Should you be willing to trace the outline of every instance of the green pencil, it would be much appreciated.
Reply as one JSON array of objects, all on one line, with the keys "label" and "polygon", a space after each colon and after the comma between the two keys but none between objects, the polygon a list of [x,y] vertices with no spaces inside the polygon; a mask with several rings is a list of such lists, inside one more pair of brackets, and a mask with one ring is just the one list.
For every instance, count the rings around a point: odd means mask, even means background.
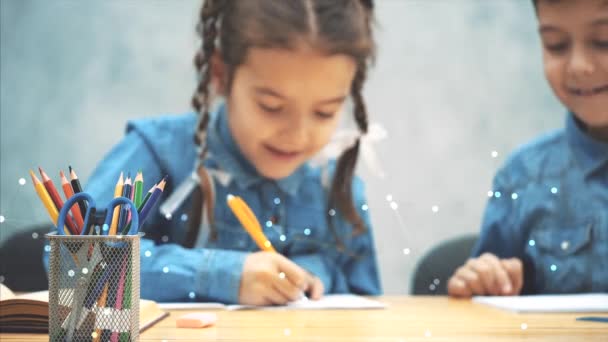
[{"label": "green pencil", "polygon": [[135,178],[134,185],[134,204],[136,208],[139,208],[142,202],[143,182],[143,176],[141,171],[139,171],[136,176]]}]

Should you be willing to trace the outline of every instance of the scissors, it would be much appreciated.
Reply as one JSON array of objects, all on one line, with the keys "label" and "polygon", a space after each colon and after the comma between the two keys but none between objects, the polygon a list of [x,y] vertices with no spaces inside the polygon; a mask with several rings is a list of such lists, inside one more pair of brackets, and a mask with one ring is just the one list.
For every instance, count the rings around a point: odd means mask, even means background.
[{"label": "scissors", "polygon": [[[57,223],[57,227],[64,227],[66,218],[71,207],[79,201],[84,200],[88,201],[88,206],[84,219],[85,225],[79,235],[85,235],[89,233],[88,227],[101,223],[102,227],[101,231],[103,236],[108,234],[112,219],[114,208],[119,205],[128,205],[128,207],[131,212],[131,226],[128,232],[128,235],[136,235],[139,225],[139,219],[137,209],[131,200],[125,197],[117,197],[111,200],[106,209],[98,211],[95,207],[95,203],[91,196],[85,192],[80,192],[69,198],[68,200],[61,209]],[[65,235],[64,230],[57,228],[57,235]]]},{"label": "scissors", "polygon": [[[67,329],[67,341],[71,341],[79,318],[83,307],[83,303],[87,294],[87,290],[94,271],[97,266],[103,259],[100,248],[100,245],[94,242],[87,242],[82,245],[76,254],[77,259],[81,261],[81,271],[76,282],[76,287],[74,290],[74,296],[70,313],[62,325],[62,328]],[[92,252],[89,259],[87,256],[92,246]]]}]

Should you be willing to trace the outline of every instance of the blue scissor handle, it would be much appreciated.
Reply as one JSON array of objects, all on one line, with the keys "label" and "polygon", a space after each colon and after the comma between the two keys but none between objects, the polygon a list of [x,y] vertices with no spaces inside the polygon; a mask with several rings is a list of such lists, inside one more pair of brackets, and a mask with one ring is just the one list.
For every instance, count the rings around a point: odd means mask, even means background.
[{"label": "blue scissor handle", "polygon": [[[95,207],[95,202],[89,194],[84,192],[80,192],[75,194],[66,201],[61,209],[57,223],[57,235],[65,235],[63,227],[65,226],[65,220],[67,215],[69,211],[76,202],[81,200],[85,200],[88,202],[88,206],[87,210],[85,214],[84,223],[88,222],[90,212],[90,208]],[[83,227],[80,235],[84,235],[86,231],[86,227]]]},{"label": "blue scissor handle", "polygon": [[[108,205],[104,223],[102,229],[103,234],[107,235],[112,220],[113,210],[115,206],[123,204],[124,205],[129,205],[129,209],[131,212],[131,227],[128,233],[130,235],[134,235],[137,233],[139,226],[139,219],[137,210],[131,200],[125,197],[116,197]],[[84,219],[84,223],[90,223],[89,219],[91,208],[95,207],[95,202],[89,194],[84,192],[80,192],[69,198],[61,209],[57,223],[57,235],[65,235],[64,229],[66,217],[71,207],[81,200],[86,200],[88,203],[88,207]],[[85,235],[87,232],[87,227],[83,227],[80,235]]]},{"label": "blue scissor handle", "polygon": [[101,230],[103,233],[103,235],[107,235],[111,224],[114,208],[118,205],[129,205],[129,209],[131,213],[131,226],[129,230],[128,235],[134,235],[137,233],[139,226],[139,219],[137,210],[133,202],[129,199],[125,197],[118,197],[111,200],[107,208],[107,212],[104,223]]}]

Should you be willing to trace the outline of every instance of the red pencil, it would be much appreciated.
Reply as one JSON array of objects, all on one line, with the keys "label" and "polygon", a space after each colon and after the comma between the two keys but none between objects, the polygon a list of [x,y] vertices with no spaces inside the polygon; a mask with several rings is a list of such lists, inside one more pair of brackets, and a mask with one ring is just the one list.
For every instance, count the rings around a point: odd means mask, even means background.
[{"label": "red pencil", "polygon": [[[72,188],[63,171],[60,171],[61,182],[64,194],[65,194],[66,200],[74,196],[74,192]],[[71,209],[71,211],[77,224],[79,229],[79,233],[83,230],[84,222],[79,206],[76,204],[74,204]]]},{"label": "red pencil", "polygon": [[[41,175],[43,184],[45,188],[49,194],[54,204],[58,211],[62,211],[61,210],[63,206],[63,202],[52,181],[44,171],[39,166],[39,171]],[[78,227],[69,215],[66,218],[66,224],[71,232],[71,234],[78,234]]]}]

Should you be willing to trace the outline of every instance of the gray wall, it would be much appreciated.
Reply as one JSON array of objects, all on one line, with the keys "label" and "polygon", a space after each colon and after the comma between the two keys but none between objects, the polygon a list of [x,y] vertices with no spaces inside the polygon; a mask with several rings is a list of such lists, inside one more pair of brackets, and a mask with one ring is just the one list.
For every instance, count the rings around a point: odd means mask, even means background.
[{"label": "gray wall", "polygon": [[[366,181],[384,287],[386,293],[406,293],[416,261],[435,244],[445,239],[477,231],[493,173],[516,146],[542,132],[562,125],[564,111],[552,96],[542,74],[541,53],[534,14],[529,0],[378,0],[377,7],[379,57],[365,90],[373,120],[388,128],[389,138],[378,145],[378,152],[387,175],[385,179],[374,178],[364,167],[359,170]],[[1,0],[0,56],[1,192],[0,214],[6,218],[0,225],[0,240],[29,224],[49,221],[31,186],[27,171],[40,165],[53,173],[71,163],[85,181],[99,159],[121,137],[126,119],[189,110],[189,98],[194,85],[194,76],[191,61],[196,45],[194,27],[199,1],[147,0],[81,2],[77,1]],[[390,194],[399,206],[393,210],[386,198]],[[27,182],[23,187],[17,182],[23,177]],[[435,204],[439,210],[435,213],[431,209]]]}]

